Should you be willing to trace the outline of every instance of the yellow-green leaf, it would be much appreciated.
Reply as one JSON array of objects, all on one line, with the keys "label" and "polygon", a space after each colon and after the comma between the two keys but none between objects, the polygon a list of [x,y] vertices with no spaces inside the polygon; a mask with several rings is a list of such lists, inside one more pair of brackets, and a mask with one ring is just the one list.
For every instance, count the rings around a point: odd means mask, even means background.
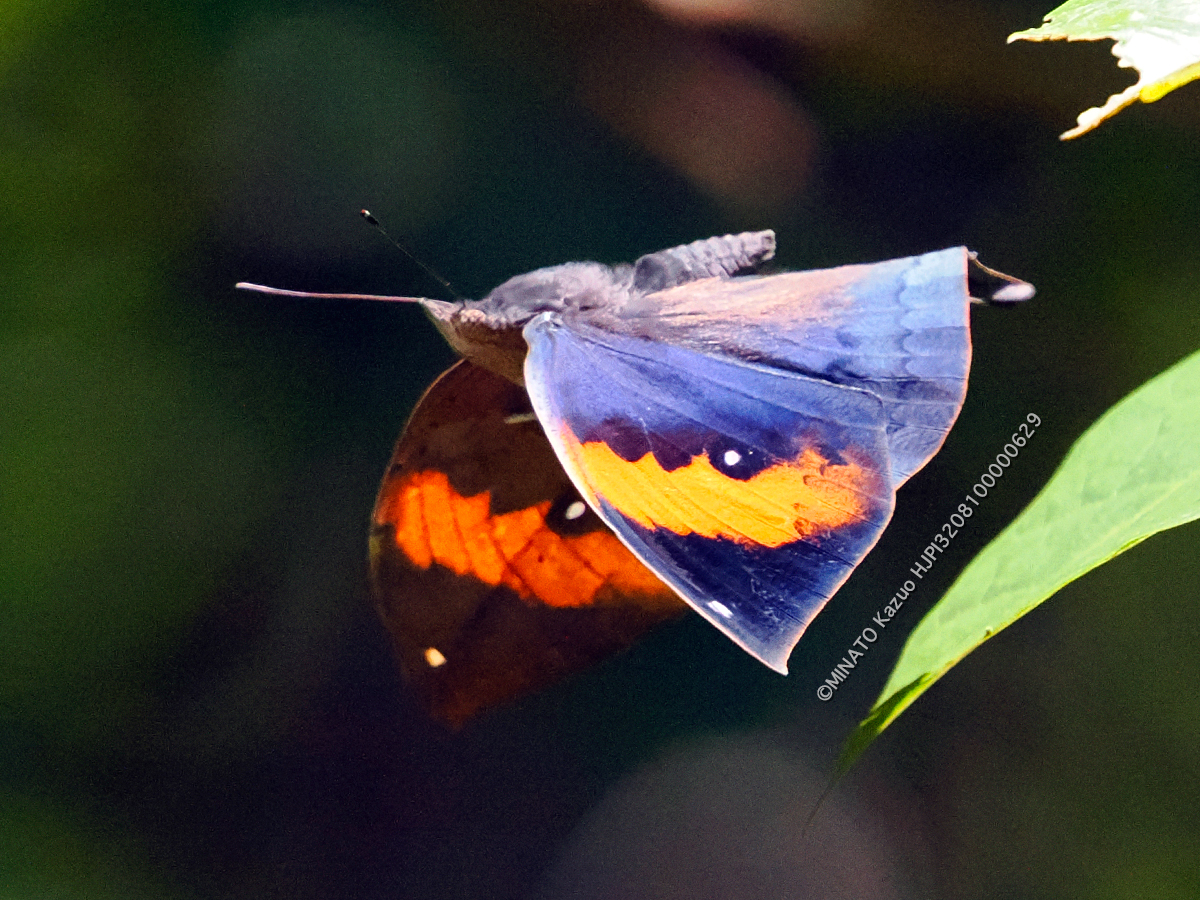
[{"label": "yellow-green leaf", "polygon": [[1053,595],[1065,585],[1159,531],[1200,518],[1200,353],[1196,353],[1144,385],[1111,408],[1079,438],[1047,485],[1010,526],[984,548],[914,630],[876,704],[845,747],[840,768],[847,769],[871,741],[927,689],[968,653]]},{"label": "yellow-green leaf", "polygon": [[1094,128],[1101,122],[1135,101],[1154,102],[1176,88],[1200,77],[1200,5],[1194,0],[1070,0],[1046,15],[1042,26],[1011,34],[1007,40],[1115,40],[1112,50],[1120,66],[1138,70],[1139,80],[1121,93],[1112,95],[1102,106],[1089,109],[1078,115],[1078,126],[1060,135],[1064,139],[1074,138]]}]

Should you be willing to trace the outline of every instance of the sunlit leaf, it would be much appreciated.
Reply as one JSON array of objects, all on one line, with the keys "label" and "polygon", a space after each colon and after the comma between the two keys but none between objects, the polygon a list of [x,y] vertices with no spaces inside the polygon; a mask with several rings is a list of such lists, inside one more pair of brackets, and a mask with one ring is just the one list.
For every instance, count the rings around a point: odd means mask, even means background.
[{"label": "sunlit leaf", "polygon": [[1200,518],[1200,353],[1196,353],[1141,387],[1113,407],[1080,437],[1048,484],[1014,522],[997,537],[974,560],[914,630],[873,710],[853,735],[843,753],[842,766],[846,769],[880,732],[964,656],[1074,580],[1159,531]]},{"label": "sunlit leaf", "polygon": [[1101,122],[1135,101],[1154,102],[1176,88],[1200,77],[1200,8],[1194,0],[1069,0],[1047,15],[1041,26],[1012,34],[1007,40],[1115,40],[1112,51],[1121,67],[1134,68],[1139,72],[1139,80],[1121,93],[1110,96],[1104,105],[1086,110],[1078,116],[1078,125],[1060,136],[1064,139],[1074,138],[1094,128]]}]

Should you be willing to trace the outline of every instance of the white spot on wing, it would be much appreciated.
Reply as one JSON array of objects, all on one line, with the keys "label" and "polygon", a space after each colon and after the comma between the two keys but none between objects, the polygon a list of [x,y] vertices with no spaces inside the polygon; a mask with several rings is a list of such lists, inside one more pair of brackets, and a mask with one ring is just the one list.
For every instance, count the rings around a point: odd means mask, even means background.
[{"label": "white spot on wing", "polygon": [[712,611],[725,618],[732,618],[734,613],[724,604],[718,601],[712,600],[707,603],[707,605]]},{"label": "white spot on wing", "polygon": [[564,518],[568,521],[573,521],[578,519],[585,514],[587,508],[584,501],[576,500],[567,507],[564,513]]},{"label": "white spot on wing", "polygon": [[741,461],[742,457],[738,450],[730,449],[725,451],[723,458],[724,464],[729,467],[735,466]]},{"label": "white spot on wing", "polygon": [[424,652],[424,658],[427,664],[432,668],[438,668],[446,663],[446,658],[436,647],[428,647]]}]

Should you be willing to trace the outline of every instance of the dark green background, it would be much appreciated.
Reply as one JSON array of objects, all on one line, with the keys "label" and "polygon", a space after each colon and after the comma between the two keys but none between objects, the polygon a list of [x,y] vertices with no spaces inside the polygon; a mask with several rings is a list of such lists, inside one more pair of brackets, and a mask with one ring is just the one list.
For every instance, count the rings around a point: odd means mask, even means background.
[{"label": "dark green background", "polygon": [[[1129,82],[1103,47],[1003,45],[1007,33],[1037,24],[1046,7],[1030,2],[836,4],[808,28],[674,22],[633,2],[130,4],[10,0],[0,8],[0,523],[0,897],[719,897],[1192,898],[1200,894],[1200,733],[1196,527],[1161,535],[1082,580],[961,664],[890,730],[804,829],[839,743],[868,708],[909,628],[970,559],[1039,489],[1074,438],[1111,403],[1200,345],[1200,91],[1193,85],[1066,145],[1056,139],[1079,111]],[[366,519],[392,443],[415,399],[451,356],[417,310],[384,304],[288,301],[233,292],[243,278],[297,288],[427,294],[437,288],[354,216],[365,205],[465,294],[476,296],[517,272],[578,257],[613,262],[712,234],[772,226],[787,268],[874,260],[964,243],[1040,288],[1036,301],[1018,310],[976,310],[972,391],[943,453],[901,493],[896,518],[876,550],[796,649],[787,680],[766,671],[698,620],[676,624],[595,671],[451,734],[425,721],[398,679],[364,592]],[[630,104],[665,96],[689,59],[766,84],[792,118],[801,166],[715,184],[687,170],[687,128],[640,131],[590,91],[627,73],[632,45],[647,73],[622,83]],[[832,702],[818,703],[814,689],[907,575],[907,568],[1027,412],[1044,424],[955,544]],[[714,114],[712,146],[755,160],[754,134],[729,134]],[[742,108],[714,77],[710,111]]]}]

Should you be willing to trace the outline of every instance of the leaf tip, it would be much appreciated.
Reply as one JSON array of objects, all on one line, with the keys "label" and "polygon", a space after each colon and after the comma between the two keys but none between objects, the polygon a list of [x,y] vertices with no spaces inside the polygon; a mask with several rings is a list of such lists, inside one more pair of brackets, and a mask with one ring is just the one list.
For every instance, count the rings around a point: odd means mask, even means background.
[{"label": "leaf tip", "polygon": [[918,698],[937,677],[933,672],[925,672],[905,686],[897,690],[885,699],[879,700],[868,715],[857,727],[845,744],[835,767],[835,778],[841,778],[846,774],[862,754],[887,726],[893,721]]}]

